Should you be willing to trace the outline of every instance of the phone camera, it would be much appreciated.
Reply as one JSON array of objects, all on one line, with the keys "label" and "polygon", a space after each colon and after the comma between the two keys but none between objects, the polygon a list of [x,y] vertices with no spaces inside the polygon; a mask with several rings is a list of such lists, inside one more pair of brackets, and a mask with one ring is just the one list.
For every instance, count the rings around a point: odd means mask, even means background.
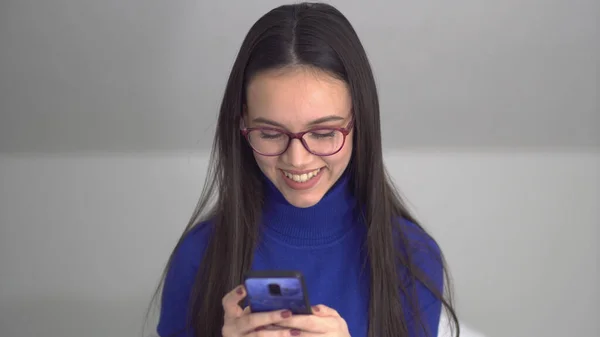
[{"label": "phone camera", "polygon": [[270,284],[268,285],[269,293],[273,296],[280,296],[282,295],[281,291],[281,287],[277,284]]}]

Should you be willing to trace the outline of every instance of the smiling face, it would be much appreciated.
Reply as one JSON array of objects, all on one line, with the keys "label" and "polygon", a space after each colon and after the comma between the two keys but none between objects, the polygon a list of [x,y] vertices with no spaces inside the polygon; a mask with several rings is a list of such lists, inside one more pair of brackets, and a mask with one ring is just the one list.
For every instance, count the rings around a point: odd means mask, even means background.
[{"label": "smiling face", "polygon": [[[313,130],[303,137],[313,152],[320,151],[329,151],[340,146],[343,137],[340,133],[320,128],[346,128],[352,120],[352,109],[350,93],[345,82],[339,80],[324,72],[307,68],[294,68],[265,72],[257,75],[250,82],[247,89],[247,99],[244,115],[244,126],[250,128],[269,128],[274,130],[253,131],[251,137],[253,143],[267,149],[274,149],[285,143],[285,136],[275,130],[294,133]],[[352,150],[352,130],[346,137],[343,147],[335,154],[328,156],[319,156],[308,151],[299,139],[291,140],[286,151],[277,156],[267,156],[254,152],[254,156],[260,169],[280,191],[288,202],[297,207],[309,207],[318,203],[335,182],[340,178],[350,161]]]}]

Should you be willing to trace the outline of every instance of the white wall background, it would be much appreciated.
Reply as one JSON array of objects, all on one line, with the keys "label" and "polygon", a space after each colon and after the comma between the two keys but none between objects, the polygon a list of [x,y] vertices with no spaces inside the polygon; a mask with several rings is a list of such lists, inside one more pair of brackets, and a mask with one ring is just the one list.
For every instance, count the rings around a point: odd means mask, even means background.
[{"label": "white wall background", "polygon": [[[204,178],[207,156],[190,154],[102,155],[4,155],[0,158],[0,337],[76,337],[137,336],[141,332],[142,318],[152,290],[157,283],[160,270],[194,206]],[[600,333],[597,323],[599,294],[598,249],[600,190],[600,152],[552,153],[468,152],[389,152],[386,156],[390,171],[426,226],[435,234],[447,256],[454,276],[459,310],[464,322],[491,337],[598,337]]]}]

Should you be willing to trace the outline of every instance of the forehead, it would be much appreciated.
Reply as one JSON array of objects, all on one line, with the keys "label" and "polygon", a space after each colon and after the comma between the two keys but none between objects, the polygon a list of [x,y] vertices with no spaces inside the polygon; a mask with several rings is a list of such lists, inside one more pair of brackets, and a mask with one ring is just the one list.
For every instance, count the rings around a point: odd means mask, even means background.
[{"label": "forehead", "polygon": [[247,90],[247,111],[249,119],[260,118],[266,118],[285,125],[303,125],[311,121],[325,116],[336,115],[346,118],[350,116],[351,106],[351,99],[349,90],[346,83],[324,72],[310,68],[296,68],[283,70],[265,72],[255,76],[249,84]]}]

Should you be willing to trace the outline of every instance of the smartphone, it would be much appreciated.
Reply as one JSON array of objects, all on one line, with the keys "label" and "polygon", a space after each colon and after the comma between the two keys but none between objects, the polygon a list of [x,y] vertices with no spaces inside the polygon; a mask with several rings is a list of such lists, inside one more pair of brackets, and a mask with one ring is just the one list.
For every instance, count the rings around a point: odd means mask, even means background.
[{"label": "smartphone", "polygon": [[312,314],[311,308],[304,280],[302,273],[295,271],[251,271],[245,275],[244,285],[247,293],[246,304],[250,306],[251,312],[264,312],[282,310],[289,310],[294,314]]}]

